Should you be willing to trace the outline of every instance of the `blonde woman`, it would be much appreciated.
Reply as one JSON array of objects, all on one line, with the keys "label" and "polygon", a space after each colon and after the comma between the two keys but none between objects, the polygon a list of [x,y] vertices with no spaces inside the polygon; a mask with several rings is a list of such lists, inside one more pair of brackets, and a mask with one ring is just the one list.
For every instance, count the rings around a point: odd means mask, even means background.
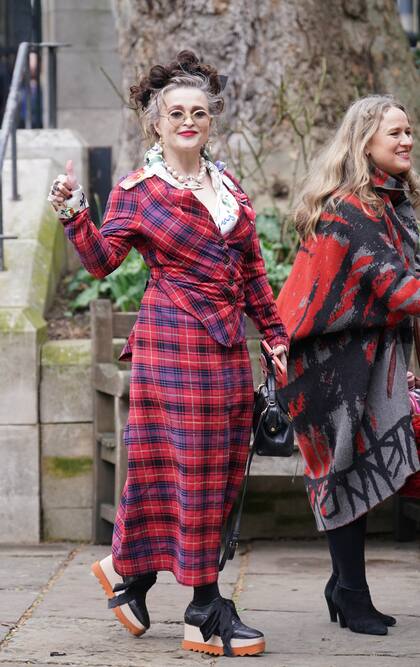
[{"label": "blonde woman", "polygon": [[364,552],[367,512],[397,491],[409,476],[420,468],[411,426],[406,374],[412,341],[411,316],[420,316],[420,280],[416,276],[415,260],[419,236],[411,201],[419,201],[419,188],[411,159],[413,141],[409,118],[403,106],[389,96],[375,96],[360,99],[351,105],[334,137],[317,161],[307,179],[296,214],[296,226],[302,241],[291,274],[278,299],[279,312],[291,338],[288,396],[300,447],[305,463],[305,484],[318,529],[326,532],[334,570],[325,590],[331,619],[356,632],[384,636],[396,620],[377,611],[372,603],[366,579]]}]

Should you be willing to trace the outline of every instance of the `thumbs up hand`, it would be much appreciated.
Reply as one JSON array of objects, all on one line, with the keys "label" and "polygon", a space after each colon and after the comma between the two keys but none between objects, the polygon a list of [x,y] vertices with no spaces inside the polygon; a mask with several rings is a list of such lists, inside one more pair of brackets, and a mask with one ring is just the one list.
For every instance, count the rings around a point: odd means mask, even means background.
[{"label": "thumbs up hand", "polygon": [[73,192],[79,188],[77,180],[74,173],[74,169],[72,160],[68,160],[66,164],[66,174],[59,174],[53,183],[49,194],[48,199],[56,210],[67,200],[71,198],[73,194]]},{"label": "thumbs up hand", "polygon": [[47,198],[57,212],[60,219],[70,219],[78,212],[88,207],[88,203],[80,185],[79,185],[75,174],[72,160],[66,162],[66,174],[59,174],[52,184],[49,194]]},{"label": "thumbs up hand", "polygon": [[74,169],[72,160],[68,160],[66,163],[66,169],[67,181],[66,185],[68,186],[71,191],[77,188],[78,187],[78,183],[74,173]]}]

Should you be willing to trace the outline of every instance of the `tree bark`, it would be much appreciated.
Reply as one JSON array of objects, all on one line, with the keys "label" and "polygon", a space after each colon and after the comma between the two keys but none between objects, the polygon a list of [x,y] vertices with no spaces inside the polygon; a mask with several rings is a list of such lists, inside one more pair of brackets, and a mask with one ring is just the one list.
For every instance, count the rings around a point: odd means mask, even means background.
[{"label": "tree bark", "polygon": [[[226,159],[229,152],[238,156],[239,148],[243,149],[252,193],[261,192],[261,180],[251,174],[261,175],[258,169],[250,169],[256,155],[264,153],[264,178],[268,179],[273,197],[286,198],[293,178],[291,166],[305,150],[309,152],[330,133],[350,102],[360,96],[372,93],[393,93],[407,106],[415,121],[420,115],[419,76],[396,10],[394,0],[299,0],[257,0],[129,0],[114,0],[123,74],[123,89],[127,98],[130,85],[153,64],[167,62],[181,49],[190,48],[229,77],[225,92],[226,109],[220,131],[223,141],[216,142],[218,159]],[[123,132],[117,170],[119,175],[141,164],[143,149],[136,113],[125,108]]]}]

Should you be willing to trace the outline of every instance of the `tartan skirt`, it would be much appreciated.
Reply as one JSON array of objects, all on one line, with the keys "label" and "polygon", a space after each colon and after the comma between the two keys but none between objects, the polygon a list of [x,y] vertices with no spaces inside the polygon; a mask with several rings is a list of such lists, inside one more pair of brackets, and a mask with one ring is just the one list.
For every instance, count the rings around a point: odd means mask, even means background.
[{"label": "tartan skirt", "polygon": [[128,451],[128,473],[116,517],[113,538],[113,560],[116,571],[123,576],[144,574],[150,571],[170,570],[183,585],[199,586],[217,581],[222,528],[236,498],[243,479],[250,438],[253,401],[253,386],[251,366],[246,343],[239,343],[227,349],[212,338],[200,321],[178,307],[159,289],[158,282],[153,282],[145,293],[134,330],[132,341],[132,364],[129,415],[124,435]]}]

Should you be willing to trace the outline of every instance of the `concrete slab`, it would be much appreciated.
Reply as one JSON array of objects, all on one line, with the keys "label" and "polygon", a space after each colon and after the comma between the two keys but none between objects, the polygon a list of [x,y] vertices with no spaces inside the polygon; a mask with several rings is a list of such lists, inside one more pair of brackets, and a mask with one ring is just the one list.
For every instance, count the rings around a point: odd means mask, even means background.
[{"label": "concrete slab", "polygon": [[54,367],[42,366],[41,373],[40,396],[40,418],[43,423],[92,422],[92,406],[91,371],[90,366],[79,366],[58,366]]},{"label": "concrete slab", "polygon": [[47,553],[36,557],[32,554],[22,555],[5,554],[1,548],[2,554],[0,558],[0,591],[2,591],[2,598],[5,591],[33,591],[42,588],[54,573],[59,565],[68,553],[68,547],[64,552]]},{"label": "concrete slab", "polygon": [[[82,184],[88,183],[87,145],[82,136],[74,129],[67,129],[60,127],[60,129],[18,129],[17,134],[17,146],[20,169],[25,160],[30,160],[33,164],[32,174],[36,173],[37,177],[34,181],[35,186],[39,175],[36,171],[35,159],[38,163],[41,159],[50,160],[54,163],[54,177],[59,173],[64,173],[66,160],[72,159],[76,176]],[[25,183],[25,190],[32,185],[22,178],[19,183]],[[40,204],[45,202],[45,198],[39,199],[39,184],[38,187],[38,199]],[[45,197],[47,196],[51,183],[49,182],[45,191]],[[9,142],[7,157],[10,157],[10,144]]]},{"label": "concrete slab", "polygon": [[41,546],[29,545],[24,547],[4,546],[0,547],[0,643],[22,616],[33,604],[42,590],[54,575],[60,566],[67,557],[72,547],[65,545],[57,545],[52,548]]},{"label": "concrete slab", "polygon": [[2,381],[0,387],[0,424],[5,424],[6,428],[11,425],[37,425],[38,419],[38,370],[39,344],[46,334],[46,327],[45,322],[37,310],[29,309],[22,310],[16,308],[4,309],[0,308],[0,347],[1,351],[0,374]]},{"label": "concrete slab", "polygon": [[63,540],[86,541],[91,540],[92,530],[92,508],[48,508],[43,511],[43,539],[54,540],[62,539]]},{"label": "concrete slab", "polygon": [[[419,634],[420,606],[418,602],[419,578],[419,545],[415,543],[396,545],[389,541],[375,540],[368,545],[368,565],[373,596],[378,606],[386,611],[398,611],[398,624],[384,637],[357,635],[330,622],[321,592],[330,566],[324,541],[288,541],[251,543],[222,576],[225,581],[223,593],[230,596],[234,587],[239,594],[238,608],[244,621],[265,631],[267,642],[267,651],[263,658],[235,658],[235,665],[274,667],[412,667],[420,665],[420,641]],[[88,667],[164,667],[195,665],[223,666],[231,663],[228,658],[214,658],[200,654],[183,652],[180,647],[183,631],[182,614],[191,595],[191,589],[177,585],[170,573],[159,573],[157,586],[150,591],[148,599],[152,623],[151,629],[141,638],[134,638],[118,623],[106,608],[104,595],[95,578],[88,575],[91,562],[106,555],[110,548],[84,545],[50,585],[44,596],[28,618],[3,645],[0,655],[0,667],[32,665],[70,665]],[[31,571],[30,558],[26,549],[21,558],[22,570]],[[47,571],[44,563],[38,571],[39,584]],[[7,624],[0,619],[0,641]],[[67,552],[61,544],[55,558]],[[41,558],[36,550],[31,554],[34,561]],[[5,554],[6,562],[11,553],[10,548]]]},{"label": "concrete slab", "polygon": [[[115,50],[104,50],[96,51],[84,49],[80,46],[73,49],[62,49],[57,60],[57,74],[58,80],[66,79],[66,86],[61,88],[59,96],[59,109],[98,109],[98,103],[102,104],[104,108],[119,108],[121,104],[120,98],[103,73],[105,71],[107,76],[126,97],[125,91],[121,89],[121,66]],[[83,71],[84,80],[89,82],[88,86],[81,87],[74,77],[65,77],[68,71]],[[80,118],[80,127],[83,127],[83,114]],[[75,128],[75,123],[71,126]]]},{"label": "concrete slab", "polygon": [[[91,146],[101,146],[105,145],[113,147],[117,146],[120,140],[123,116],[121,108],[112,108],[105,109],[104,107],[92,108],[88,108],[77,107],[69,110],[65,109],[58,109],[58,123],[60,127],[68,127],[72,126],[79,121],[78,131]],[[104,87],[110,84],[104,79]],[[141,158],[139,155],[139,165]]]},{"label": "concrete slab", "polygon": [[13,539],[23,543],[38,541],[40,533],[39,514],[39,431],[38,425],[12,425],[8,426],[0,425],[0,459],[2,463],[0,470],[0,543],[9,542]]},{"label": "concrete slab", "polygon": [[60,424],[41,424],[41,431],[42,457],[58,456],[93,457],[93,427],[91,423],[62,423]]}]

